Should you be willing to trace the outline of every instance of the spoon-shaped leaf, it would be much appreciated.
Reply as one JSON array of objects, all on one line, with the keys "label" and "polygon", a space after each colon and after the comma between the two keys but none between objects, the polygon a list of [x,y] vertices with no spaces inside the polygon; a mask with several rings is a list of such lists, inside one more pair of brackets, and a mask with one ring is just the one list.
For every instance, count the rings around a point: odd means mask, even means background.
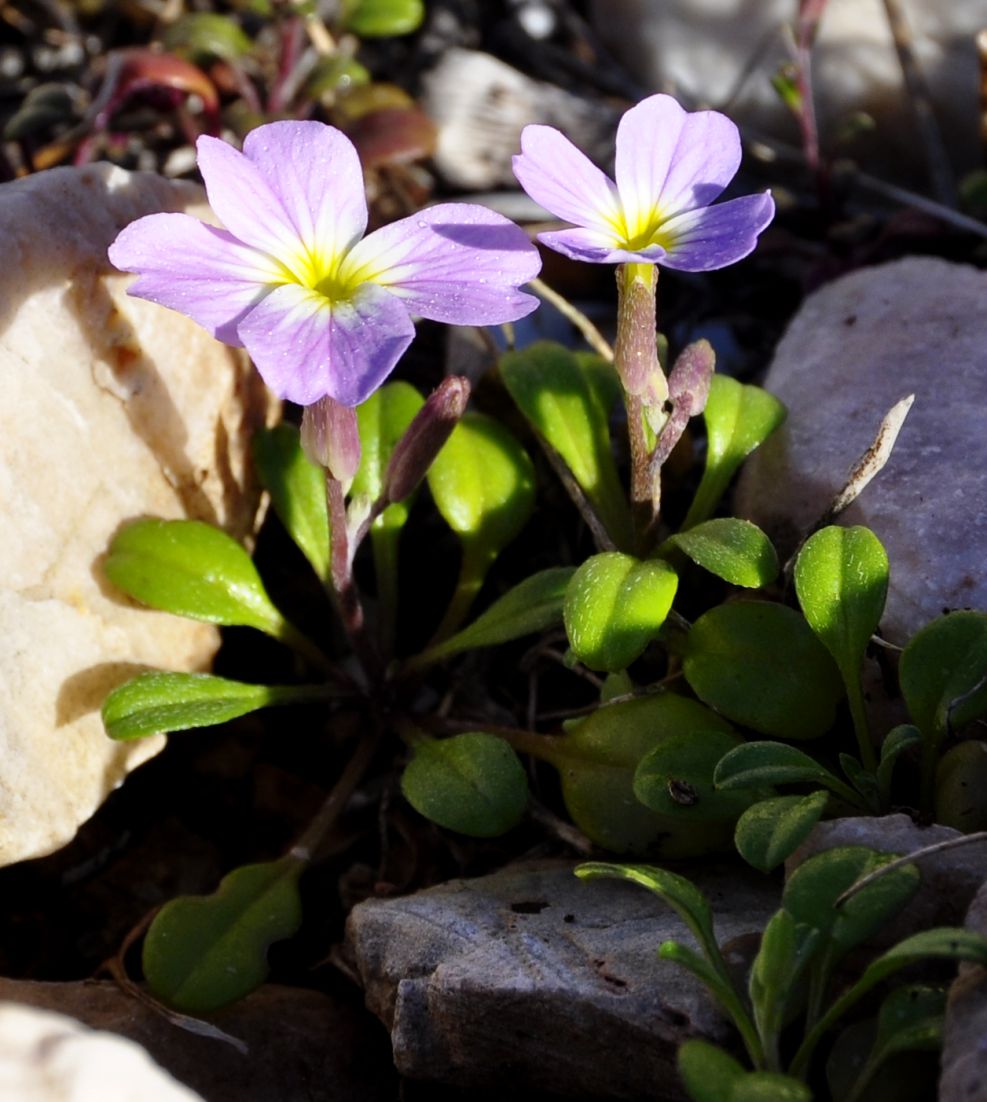
[{"label": "spoon-shaped leaf", "polygon": [[543,631],[561,622],[564,598],[568,584],[574,573],[574,567],[553,567],[540,572],[524,580],[497,600],[470,624],[443,642],[424,652],[410,663],[414,667],[450,657],[465,650],[502,644],[525,635]]},{"label": "spoon-shaped leaf", "polygon": [[540,435],[561,458],[590,502],[617,546],[630,546],[633,536],[629,507],[613,458],[609,425],[610,406],[601,391],[598,376],[607,365],[591,366],[561,345],[542,340],[520,351],[505,354],[500,361],[501,374],[505,385],[518,407]]},{"label": "spoon-shaped leaf", "polygon": [[[360,464],[350,489],[351,496],[364,496],[371,502],[377,501],[383,491],[388,464],[395,447],[425,402],[422,396],[414,387],[404,381],[393,381],[380,388],[356,409],[361,446]],[[407,519],[409,504],[406,500],[389,505],[375,523],[380,527],[401,527]]]},{"label": "spoon-shaped leaf", "polygon": [[763,872],[769,872],[783,863],[802,844],[822,815],[829,799],[826,791],[818,791],[805,796],[783,796],[759,802],[747,809],[738,820],[735,832],[735,844],[739,853],[749,864]]},{"label": "spoon-shaped leaf", "polygon": [[345,29],[362,38],[375,37],[390,37],[413,33],[421,25],[425,10],[423,0],[345,0],[343,7],[343,22]]},{"label": "spoon-shaped leaf", "polygon": [[700,566],[732,584],[752,588],[757,588],[767,585],[777,576],[779,564],[774,547],[761,529],[751,522],[736,518],[718,518],[703,522],[670,538],[664,546],[676,546]]},{"label": "spoon-shaped leaf", "polygon": [[714,375],[704,413],[708,438],[706,466],[701,482],[683,525],[683,531],[709,518],[743,460],[782,424],[786,415],[785,408],[777,398],[757,386],[742,384],[727,376]]},{"label": "spoon-shaped leaf", "polygon": [[495,420],[479,414],[466,414],[457,426],[431,466],[427,476],[429,488],[438,511],[460,539],[463,547],[463,557],[459,580],[453,600],[436,634],[438,639],[446,637],[461,623],[481,586],[489,567],[503,548],[516,537],[530,517],[534,504],[534,469],[530,458],[514,437]]},{"label": "spoon-shaped leaf", "polygon": [[804,1083],[785,1074],[745,1069],[731,1054],[703,1040],[693,1039],[685,1042],[678,1051],[678,1070],[693,1102],[812,1102],[812,1093]]},{"label": "spoon-shaped leaf", "polygon": [[951,730],[959,730],[987,713],[987,613],[978,611],[956,611],[933,621],[913,636],[901,656],[899,667],[900,686],[914,723],[920,730],[924,741],[922,768],[923,806],[931,807],[937,759],[942,742]]},{"label": "spoon-shaped leaf", "polygon": [[504,740],[483,732],[470,732],[446,739],[424,741],[418,744],[401,780],[402,793],[417,811],[439,825],[466,835],[483,838],[500,835],[517,825],[523,815],[528,799],[527,776],[515,752]]},{"label": "spoon-shaped leaf", "polygon": [[641,560],[619,552],[604,552],[593,556],[578,568],[568,585],[564,605],[564,621],[572,653],[592,669],[616,672],[625,668],[641,654],[668,616],[678,584],[677,573],[662,560]]},{"label": "spoon-shaped leaf", "polygon": [[242,546],[222,530],[199,521],[142,519],[125,526],[112,541],[103,567],[108,578],[121,590],[150,607],[195,619],[230,626],[249,626],[279,637],[285,622],[270,600],[251,559]]},{"label": "spoon-shaped leaf", "polygon": [[794,747],[771,741],[756,741],[743,744],[725,754],[716,767],[713,782],[720,788],[748,787],[796,783],[820,783],[852,803],[859,803],[859,798],[855,791],[806,753]]},{"label": "spoon-shaped leaf", "polygon": [[714,607],[697,620],[685,639],[684,675],[701,700],[734,721],[766,734],[789,739],[811,739],[826,733],[834,723],[836,706],[843,692],[838,673],[830,656],[800,615],[786,606],[762,601],[744,601]]},{"label": "spoon-shaped leaf", "polygon": [[326,686],[274,686],[249,684],[200,673],[150,671],[112,690],[103,704],[102,717],[108,736],[120,742],[152,735],[220,724],[261,708],[323,698],[330,694]]},{"label": "spoon-shaped leaf", "polygon": [[273,428],[260,430],[253,436],[253,457],[262,485],[269,492],[274,509],[286,530],[305,555],[320,578],[325,579],[329,577],[330,542],[324,471],[311,461],[302,450],[299,430],[293,425],[283,423]]},{"label": "spoon-shaped leaf", "polygon": [[267,949],[274,942],[291,936],[300,927],[302,916],[297,882],[304,864],[291,856],[279,860],[242,867],[226,875],[213,895],[176,898],[165,905],[150,924],[143,948],[143,971],[153,993],[166,1004],[187,1014],[208,1015],[240,999],[261,984],[268,974]]},{"label": "spoon-shaped leaf", "polygon": [[846,688],[863,763],[870,770],[876,769],[877,761],[869,735],[861,682],[861,669],[866,649],[883,613],[888,588],[889,568],[887,555],[881,543],[869,529],[859,526],[848,528],[829,526],[813,534],[800,551],[794,573],[796,592],[807,622],[829,651],[838,666]]},{"label": "spoon-shaped leaf", "polygon": [[679,732],[668,736],[640,761],[634,777],[634,791],[637,798],[650,809],[661,814],[681,816],[685,821],[734,820],[755,800],[764,794],[764,790],[739,788],[719,789],[713,783],[714,771],[721,758],[740,743],[739,737],[729,732],[711,730],[698,737],[694,731]]}]

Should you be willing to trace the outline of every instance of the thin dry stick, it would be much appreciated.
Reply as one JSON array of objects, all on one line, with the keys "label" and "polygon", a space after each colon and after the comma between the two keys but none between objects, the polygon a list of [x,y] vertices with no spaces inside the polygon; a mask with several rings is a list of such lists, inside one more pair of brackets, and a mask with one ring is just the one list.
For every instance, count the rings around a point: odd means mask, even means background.
[{"label": "thin dry stick", "polygon": [[554,471],[588,527],[599,551],[613,551],[617,549],[595,508],[586,495],[559,454],[541,434],[537,434],[544,453]]},{"label": "thin dry stick", "polygon": [[566,299],[536,277],[527,284],[538,295],[550,303],[580,331],[587,343],[602,357],[609,362],[613,362],[613,349],[588,317]]},{"label": "thin dry stick", "polygon": [[957,198],[956,185],[950,166],[947,150],[932,105],[927,83],[914,53],[912,33],[899,0],[882,0],[918,130],[924,146],[930,182],[939,201],[950,206],[955,205]]},{"label": "thin dry stick", "polygon": [[897,858],[866,875],[852,885],[835,900],[834,906],[839,907],[870,884],[893,871],[924,857],[969,845],[987,841],[987,831],[982,831],[935,843]]},{"label": "thin dry stick", "polygon": [[291,856],[306,863],[311,861],[331,828],[346,806],[352,794],[363,777],[373,758],[380,738],[380,732],[378,727],[370,735],[360,734],[356,749],[324,802],[303,833],[289,851]]}]

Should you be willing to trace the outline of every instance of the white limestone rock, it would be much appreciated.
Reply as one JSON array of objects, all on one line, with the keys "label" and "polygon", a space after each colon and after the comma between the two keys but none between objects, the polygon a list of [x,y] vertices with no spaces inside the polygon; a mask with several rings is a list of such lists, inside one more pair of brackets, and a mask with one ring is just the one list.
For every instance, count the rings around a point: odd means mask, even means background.
[{"label": "white limestone rock", "polygon": [[781,341],[764,383],[790,409],[787,423],[747,462],[736,496],[737,513],[765,527],[787,554],[800,533],[819,518],[858,457],[869,447],[885,413],[901,398],[913,392],[916,397],[887,466],[840,518],[840,523],[869,525],[885,545],[891,564],[890,591],[881,630],[900,646],[919,628],[948,609],[987,608],[987,440],[983,418],[987,403],[987,273],[939,259],[914,257],[853,273],[826,286],[807,299]]},{"label": "white limestone rock", "polygon": [[0,1098],[15,1102],[202,1102],[201,1096],[184,1087],[156,1065],[139,1045],[109,1033],[94,1031],[61,1014],[12,1003],[0,1004]]},{"label": "white limestone rock", "polygon": [[[690,107],[711,106],[728,112],[733,119],[798,145],[796,122],[771,86],[771,77],[791,58],[790,31],[797,19],[797,0],[592,0],[593,24],[607,46],[645,88],[677,94]],[[924,155],[882,0],[828,0],[813,52],[814,97],[825,149],[855,159],[889,178],[906,172],[912,184],[924,188],[927,183]],[[976,36],[987,24],[983,0],[902,0],[916,60],[930,91],[933,109],[957,172],[978,168],[982,154],[979,136],[979,79]],[[869,113],[877,125],[848,144],[837,139],[855,112]]]},{"label": "white limestone rock", "polygon": [[108,741],[97,712],[107,691],[148,666],[194,671],[207,667],[218,643],[216,628],[138,609],[110,587],[98,568],[109,541],[122,522],[141,516],[192,517],[220,524],[240,538],[252,533],[259,499],[249,464],[249,434],[273,411],[273,404],[247,361],[180,315],[124,294],[131,277],[111,270],[105,249],[124,225],[147,212],[184,209],[208,217],[201,189],[99,164],[77,170],[59,168],[0,186],[0,225],[5,261],[0,277],[0,491],[4,520],[0,563],[0,865],[42,855],[64,845],[128,771],[161,749],[160,737],[125,746]]}]

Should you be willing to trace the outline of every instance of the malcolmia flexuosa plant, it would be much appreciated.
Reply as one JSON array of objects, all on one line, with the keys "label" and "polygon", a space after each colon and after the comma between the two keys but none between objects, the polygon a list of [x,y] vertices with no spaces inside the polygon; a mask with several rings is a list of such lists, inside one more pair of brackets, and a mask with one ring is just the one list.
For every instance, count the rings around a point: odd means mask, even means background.
[{"label": "malcolmia flexuosa plant", "polygon": [[[300,431],[288,422],[256,435],[254,461],[277,514],[330,596],[346,644],[313,642],[277,608],[246,551],[222,531],[195,521],[136,520],[115,536],[104,564],[109,581],[150,608],[266,633],[295,649],[308,678],[288,685],[257,685],[201,674],[148,672],[112,691],[102,711],[110,737],[129,739],[220,723],[263,707],[322,701],[351,753],[323,808],[283,858],[235,870],[210,897],[174,900],[155,917],[144,942],[144,973],[158,997],[183,1011],[208,1014],[262,982],[268,944],[293,932],[301,919],[297,882],[366,772],[388,752],[403,765],[401,791],[417,811],[446,829],[481,838],[506,833],[520,822],[531,800],[522,754],[557,771],[566,812],[591,845],[612,853],[671,859],[735,848],[762,872],[778,868],[824,814],[883,811],[904,798],[972,830],[982,825],[944,797],[981,768],[958,735],[987,712],[987,615],[957,612],[919,632],[900,657],[900,681],[911,719],[879,741],[865,709],[861,674],[881,618],[888,581],[888,559],[873,532],[834,525],[835,507],[783,569],[769,537],[749,521],[714,514],[740,464],[783,422],[784,408],[765,390],[716,374],[713,348],[699,340],[663,364],[657,329],[658,270],[705,272],[737,262],[752,252],[775,210],[769,193],[714,202],[736,174],[742,151],[736,126],[715,111],[689,113],[662,94],[631,108],[618,127],[613,181],[551,127],[526,128],[515,172],[530,196],[572,227],[540,234],[541,243],[579,261],[616,266],[618,305],[614,347],[566,303],[592,352],[543,341],[503,353],[488,388],[513,402],[525,433],[560,479],[597,550],[580,563],[568,557],[483,596],[489,571],[535,510],[540,470],[514,430],[489,413],[470,410],[468,380],[450,375],[427,397],[405,380],[388,381],[413,337],[415,317],[468,326],[504,325],[521,319],[554,292],[537,281],[540,259],[525,231],[476,204],[440,204],[371,232],[357,154],[342,133],[317,122],[278,122],[254,129],[239,152],[214,138],[199,139],[199,163],[219,227],[179,214],[153,214],[125,228],[109,251],[114,265],[137,276],[129,292],[186,314],[224,342],[245,348],[272,390],[302,407]],[[466,654],[562,630],[568,642],[565,664],[600,693],[597,703],[573,708],[561,728],[541,729],[519,706],[514,727],[439,706]],[[423,487],[460,546],[458,578],[445,608],[436,595],[429,641],[407,648],[399,607],[403,530]],[[798,1000],[730,992],[721,964],[710,958],[707,973],[717,980],[758,1074],[781,1075],[780,1030]],[[789,970],[783,985],[814,974],[808,1029],[820,1029],[834,954],[815,973],[810,959],[829,935],[801,933],[797,915],[778,921]],[[690,503],[667,514],[661,494],[669,460],[697,416],[705,421],[705,459]],[[615,434],[627,433],[627,472],[618,461]],[[790,744],[814,739],[823,749],[812,755]],[[840,922],[828,899],[825,921]]]}]

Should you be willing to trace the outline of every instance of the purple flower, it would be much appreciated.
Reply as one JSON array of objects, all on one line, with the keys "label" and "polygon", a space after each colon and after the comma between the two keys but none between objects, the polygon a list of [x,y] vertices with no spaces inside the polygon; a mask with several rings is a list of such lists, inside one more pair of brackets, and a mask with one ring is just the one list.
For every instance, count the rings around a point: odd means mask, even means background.
[{"label": "purple flower", "polygon": [[258,127],[246,137],[242,154],[220,140],[204,136],[197,143],[198,159],[211,207],[225,228],[220,230],[181,213],[162,213],[141,218],[123,230],[108,251],[115,267],[139,274],[129,293],[177,310],[199,323],[225,344],[246,348],[265,381],[279,396],[307,406],[327,396],[349,407],[361,403],[386,379],[414,336],[413,315],[452,324],[479,325],[514,321],[536,309],[537,299],[517,289],[539,273],[538,252],[518,226],[485,208],[469,204],[440,204],[364,236],[367,210],[361,166],[353,144],[339,131],[322,123],[282,121]]},{"label": "purple flower", "polygon": [[579,227],[538,235],[541,242],[573,259],[601,263],[649,262],[687,271],[713,270],[734,263],[753,251],[758,235],[773,218],[774,204],[768,191],[710,206],[734,176],[741,160],[741,145],[736,125],[716,111],[688,113],[669,95],[653,95],[628,111],[621,119],[616,136],[615,184],[555,128],[537,125],[525,127],[521,137],[522,154],[514,158],[514,173],[527,193],[554,215]]}]

